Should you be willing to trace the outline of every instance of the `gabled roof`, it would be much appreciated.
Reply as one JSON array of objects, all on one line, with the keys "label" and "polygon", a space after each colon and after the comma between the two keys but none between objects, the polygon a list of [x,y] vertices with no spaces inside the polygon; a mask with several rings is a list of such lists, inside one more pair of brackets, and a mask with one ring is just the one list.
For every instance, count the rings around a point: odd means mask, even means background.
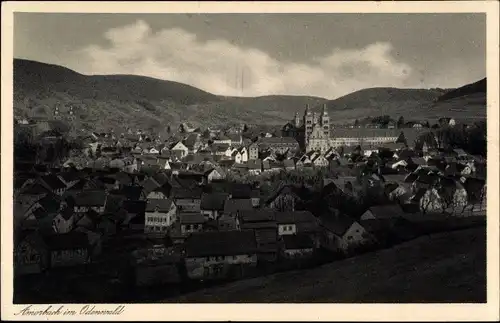
[{"label": "gabled roof", "polygon": [[230,255],[242,255],[255,254],[257,251],[257,247],[255,235],[253,231],[249,230],[247,231],[232,231],[212,232],[194,233],[185,241],[185,248],[187,257],[227,256]]},{"label": "gabled roof", "polygon": [[53,174],[49,174],[49,175],[42,176],[41,179],[44,182],[53,190],[66,188],[66,186],[57,176]]},{"label": "gabled roof", "polygon": [[38,202],[43,209],[48,213],[54,213],[59,211],[60,203],[60,202],[55,196],[51,195],[47,195],[39,200]]},{"label": "gabled roof", "polygon": [[389,205],[385,205],[373,206],[368,209],[373,215],[375,218],[379,219],[392,218],[399,217],[404,213],[400,206],[391,204]]},{"label": "gabled roof", "polygon": [[203,193],[200,206],[201,210],[216,210],[220,211],[224,210],[224,205],[229,195],[228,193]]},{"label": "gabled roof", "polygon": [[173,200],[171,199],[149,199],[147,202],[146,208],[145,212],[154,212],[156,211],[161,212],[168,212],[173,204]]},{"label": "gabled roof", "polygon": [[328,217],[324,216],[326,217],[321,217],[320,222],[323,227],[336,235],[340,237],[342,237],[347,231],[356,221],[346,216],[336,217]]}]

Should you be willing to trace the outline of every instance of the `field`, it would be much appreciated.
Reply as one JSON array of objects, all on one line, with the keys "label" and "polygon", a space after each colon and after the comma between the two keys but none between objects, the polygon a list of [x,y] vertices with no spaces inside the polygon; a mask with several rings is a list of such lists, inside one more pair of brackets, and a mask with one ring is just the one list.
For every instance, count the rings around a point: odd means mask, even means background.
[{"label": "field", "polygon": [[313,269],[280,273],[269,276],[239,281],[222,286],[203,290],[166,300],[163,302],[212,303],[259,303],[263,302],[290,303],[308,302],[321,303],[325,302],[346,303],[434,303],[451,302],[470,303],[486,301],[486,240],[485,227],[475,228],[426,236],[391,248],[324,265]]}]

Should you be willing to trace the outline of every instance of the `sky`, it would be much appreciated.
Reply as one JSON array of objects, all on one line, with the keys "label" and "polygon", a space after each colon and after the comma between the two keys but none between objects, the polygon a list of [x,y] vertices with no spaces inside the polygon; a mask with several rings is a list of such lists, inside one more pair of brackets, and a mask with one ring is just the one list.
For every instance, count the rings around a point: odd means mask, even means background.
[{"label": "sky", "polygon": [[374,87],[424,88],[452,88],[479,80],[486,76],[486,15],[481,13],[412,13],[406,14],[384,13],[338,13],[208,14],[110,14],[76,13],[14,13],[14,57],[64,66],[83,74],[136,74],[185,83],[218,95],[255,96],[278,94],[316,96],[333,99],[360,89]]}]

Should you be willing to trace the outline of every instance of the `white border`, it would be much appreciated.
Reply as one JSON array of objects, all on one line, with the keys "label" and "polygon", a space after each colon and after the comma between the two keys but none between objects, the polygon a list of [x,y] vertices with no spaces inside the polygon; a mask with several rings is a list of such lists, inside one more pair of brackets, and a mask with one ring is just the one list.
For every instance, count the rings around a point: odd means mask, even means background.
[{"label": "white border", "polygon": [[[361,320],[388,321],[421,320],[451,321],[499,320],[499,240],[498,173],[499,139],[499,74],[499,5],[497,1],[417,1],[409,2],[392,2],[167,2],[2,2],[2,98],[1,193],[1,225],[2,229],[1,244],[2,301],[1,306],[2,319],[11,320],[145,320],[200,320],[204,321],[219,320],[334,320],[357,321]],[[488,141],[488,231],[487,258],[488,303],[475,305],[463,304],[400,304],[396,305],[366,304],[292,304],[228,304],[206,305],[184,304],[180,305],[166,304],[127,304],[124,314],[117,316],[91,316],[21,317],[13,315],[24,306],[12,304],[12,216],[12,119],[12,63],[13,11],[32,12],[142,13],[228,13],[232,12],[247,13],[282,12],[295,13],[355,13],[360,12],[397,13],[470,12],[487,12]],[[83,304],[64,304],[65,308],[78,310]],[[115,307],[111,304],[105,308]]]}]

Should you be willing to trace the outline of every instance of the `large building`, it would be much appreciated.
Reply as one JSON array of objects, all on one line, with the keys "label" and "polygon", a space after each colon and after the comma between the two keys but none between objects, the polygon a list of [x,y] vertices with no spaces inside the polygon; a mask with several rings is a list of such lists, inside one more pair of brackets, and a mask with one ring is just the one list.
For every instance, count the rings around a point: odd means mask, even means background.
[{"label": "large building", "polygon": [[343,146],[354,146],[359,145],[371,147],[376,147],[386,143],[391,143],[399,141],[406,141],[408,145],[413,146],[418,137],[425,129],[410,128],[408,129],[384,129],[362,128],[335,128],[331,123],[325,104],[320,115],[313,111],[312,113],[307,105],[302,120],[297,112],[293,121],[287,123],[282,129],[282,133],[283,137],[294,137],[306,152],[313,151],[317,151],[326,152],[328,149]]}]

